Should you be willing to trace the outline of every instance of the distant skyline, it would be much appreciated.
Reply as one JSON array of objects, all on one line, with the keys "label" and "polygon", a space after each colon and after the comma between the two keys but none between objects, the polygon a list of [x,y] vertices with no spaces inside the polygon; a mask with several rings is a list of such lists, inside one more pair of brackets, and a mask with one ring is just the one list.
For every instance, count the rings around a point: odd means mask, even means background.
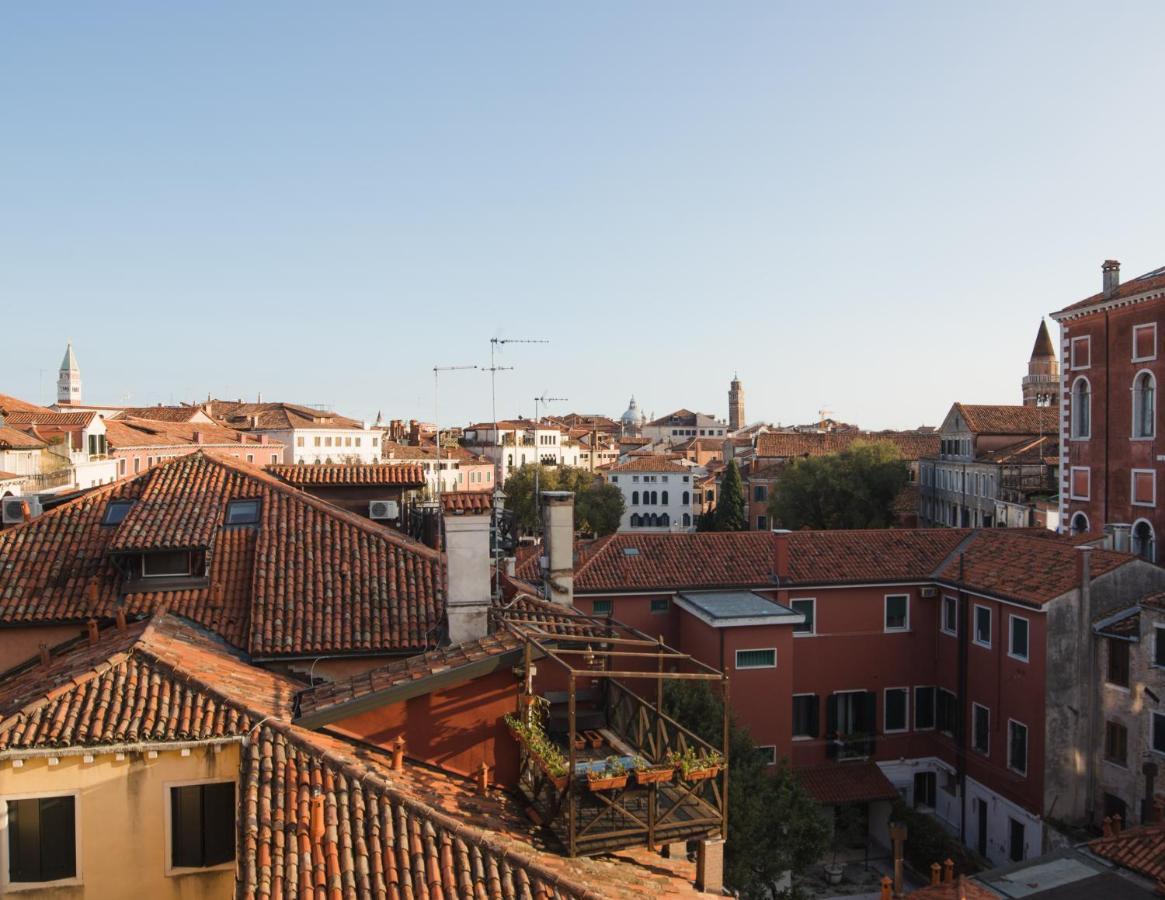
[{"label": "distant skyline", "polygon": [[[7,5],[0,14],[0,290],[4,352],[0,392],[51,403],[65,341],[73,338],[88,402],[142,405],[217,397],[327,403],[349,416],[433,419],[433,365],[488,364],[491,336],[551,338],[550,345],[513,346],[498,357],[498,416],[531,415],[541,392],[569,398],[546,411],[621,414],[632,394],[649,414],[685,406],[726,418],[728,383],[739,372],[749,421],[812,422],[820,408],[867,428],[937,426],[952,402],[1015,403],[1041,316],[1100,290],[1102,259],[1119,258],[1124,280],[1165,264],[1160,225],[1163,79],[1158,61],[1165,5],[1141,2],[1103,9],[1084,3],[879,4],[657,3],[403,5],[278,3]],[[455,371],[441,378],[441,422],[458,425],[491,417],[488,373]]]}]

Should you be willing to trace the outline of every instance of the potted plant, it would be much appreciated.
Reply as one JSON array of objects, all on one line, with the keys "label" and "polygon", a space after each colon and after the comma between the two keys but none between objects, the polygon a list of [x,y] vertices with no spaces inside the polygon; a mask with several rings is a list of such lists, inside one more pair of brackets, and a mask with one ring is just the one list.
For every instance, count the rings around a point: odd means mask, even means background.
[{"label": "potted plant", "polygon": [[506,715],[503,720],[515,739],[525,746],[528,753],[535,763],[549,778],[557,790],[565,790],[569,779],[569,765],[565,756],[544,731],[539,717],[533,712],[528,722],[511,715]]},{"label": "potted plant", "polygon": [[716,750],[705,750],[698,752],[693,747],[688,747],[682,752],[672,751],[669,755],[669,760],[680,773],[684,780],[694,782],[715,777],[725,766],[723,755]]},{"label": "potted plant", "polygon": [[592,791],[621,789],[626,786],[628,778],[627,768],[618,756],[609,756],[604,760],[602,768],[592,768],[587,771],[588,786]]},{"label": "potted plant", "polygon": [[675,767],[671,764],[657,764],[653,763],[638,755],[632,758],[632,765],[635,775],[636,782],[641,785],[665,783],[669,783],[673,778]]}]

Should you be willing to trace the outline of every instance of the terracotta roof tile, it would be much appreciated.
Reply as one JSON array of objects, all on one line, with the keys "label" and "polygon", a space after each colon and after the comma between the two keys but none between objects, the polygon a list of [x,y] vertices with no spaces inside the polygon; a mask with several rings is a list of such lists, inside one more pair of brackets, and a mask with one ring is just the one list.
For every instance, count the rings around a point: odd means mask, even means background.
[{"label": "terracotta roof tile", "polygon": [[912,892],[908,896],[914,900],[1001,900],[997,893],[962,875],[958,875],[954,880],[936,885],[930,885]]},{"label": "terracotta roof tile", "polygon": [[280,452],[284,445],[273,439],[261,444],[257,436],[212,423],[160,421],[130,417],[119,417],[105,421],[107,444],[114,450],[140,447],[171,446],[196,446],[200,445],[237,448],[244,445],[249,449],[271,449]]},{"label": "terracotta roof tile", "polygon": [[787,458],[835,454],[849,449],[858,443],[888,442],[894,444],[904,459],[913,460],[939,454],[940,440],[937,434],[912,432],[866,432],[822,433],[768,432],[756,436],[756,453],[758,457],[770,457]]},{"label": "terracotta roof tile", "polygon": [[798,768],[794,770],[807,789],[820,804],[827,805],[867,802],[897,798],[897,791],[878,765],[872,761],[855,761],[851,762],[832,762]]},{"label": "terracotta roof tile", "polygon": [[204,408],[211,417],[230,427],[242,430],[279,430],[312,428],[363,429],[361,422],[328,411],[324,411],[305,406],[281,402],[259,403],[246,403],[231,401],[213,400],[208,402]]},{"label": "terracotta roof tile", "polygon": [[693,533],[617,533],[595,543],[588,556],[575,567],[574,589],[579,592],[619,589],[630,590],[768,586],[772,584],[773,537],[769,532],[697,532]]},{"label": "terracotta roof tile", "polygon": [[0,414],[6,415],[13,411],[36,412],[44,413],[53,411],[47,407],[42,406],[5,394],[0,394]]},{"label": "terracotta roof tile", "polygon": [[632,455],[626,462],[610,466],[607,471],[612,473],[631,472],[673,473],[690,474],[691,468],[673,461],[677,458],[683,458],[681,454],[651,454],[647,455]]},{"label": "terracotta roof tile", "polygon": [[1157,823],[1125,829],[1112,837],[1104,837],[1091,841],[1088,846],[1092,852],[1122,867],[1156,881],[1165,880],[1165,824]]},{"label": "terracotta roof tile", "polygon": [[424,473],[419,465],[405,464],[334,464],[330,465],[267,465],[267,471],[289,484],[299,487],[313,486],[419,486],[425,483]]},{"label": "terracotta roof tile", "polygon": [[205,414],[203,407],[196,405],[167,406],[158,405],[146,407],[127,407],[120,409],[114,419],[109,421],[133,418],[179,423],[189,422],[200,414]]},{"label": "terracotta roof tile", "polygon": [[1059,435],[1059,409],[1055,407],[1018,406],[1014,405],[975,405],[956,403],[953,407],[959,411],[971,432],[979,434],[1045,435]]},{"label": "terracotta roof tile", "polygon": [[1100,306],[1106,302],[1124,300],[1146,293],[1158,293],[1165,290],[1165,266],[1119,284],[1116,291],[1110,296],[1100,292],[1068,306],[1053,315],[1057,319],[1068,314],[1082,312],[1093,306]]},{"label": "terracotta roof tile", "polygon": [[933,573],[971,532],[961,529],[872,529],[866,530],[792,532],[782,538],[788,542],[788,573],[782,575],[781,582],[793,584],[857,583],[891,581],[928,581]]},{"label": "terracotta roof tile", "polygon": [[[129,552],[173,546],[209,546],[209,586],[125,595],[129,613],[149,613],[164,605],[203,624],[258,656],[421,650],[430,646],[444,612],[444,584],[440,553],[280,482],[260,469],[226,458],[198,452],[159,465],[138,477],[98,489],[0,535],[0,623],[77,622],[89,617],[112,618],[121,589],[120,575],[110,556],[111,549]],[[257,527],[224,528],[221,523],[230,499],[260,499],[262,520]],[[137,500],[120,526],[100,525],[110,499]]]},{"label": "terracotta roof tile", "polygon": [[5,414],[6,421],[13,425],[29,425],[66,427],[87,426],[99,415],[94,411],[74,411],[68,412],[13,410]]},{"label": "terracotta roof tile", "polygon": [[6,425],[0,425],[0,449],[9,450],[28,450],[41,449],[47,446],[45,442],[33,435],[19,429]]},{"label": "terracotta roof tile", "polygon": [[487,490],[482,491],[448,491],[441,494],[442,507],[446,514],[477,514],[490,513],[492,509],[492,493]]}]

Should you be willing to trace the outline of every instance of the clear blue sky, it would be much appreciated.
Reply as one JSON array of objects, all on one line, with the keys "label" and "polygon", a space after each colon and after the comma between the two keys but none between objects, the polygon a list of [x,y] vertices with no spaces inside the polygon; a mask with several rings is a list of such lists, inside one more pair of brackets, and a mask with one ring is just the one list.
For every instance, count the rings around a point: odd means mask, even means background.
[{"label": "clear blue sky", "polygon": [[[331,403],[348,414],[432,418],[432,365],[487,362],[490,336],[549,336],[554,343],[505,353],[515,372],[499,374],[499,414],[529,413],[542,390],[571,399],[555,408],[621,413],[631,393],[658,415],[682,405],[725,415],[728,380],[739,370],[752,418],[806,422],[825,404],[840,418],[873,427],[937,424],[951,402],[1014,402],[1040,316],[1099,289],[1101,260],[1120,258],[1125,277],[1165,264],[1162,230],[1165,84],[1160,55],[1163,3],[604,3],[103,3],[5,3],[0,16],[0,333],[5,337],[0,391],[48,401],[67,337],[73,337],[89,401],[148,403],[216,395]],[[489,418],[488,377],[458,372],[442,382],[443,421]]]}]

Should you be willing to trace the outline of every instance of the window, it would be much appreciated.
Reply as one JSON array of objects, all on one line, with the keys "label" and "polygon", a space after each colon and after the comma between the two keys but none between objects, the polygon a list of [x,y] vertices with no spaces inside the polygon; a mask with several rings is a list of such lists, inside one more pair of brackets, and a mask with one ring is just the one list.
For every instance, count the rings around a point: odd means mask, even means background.
[{"label": "window", "polygon": [[978,645],[990,648],[992,635],[992,611],[988,606],[974,605],[975,619],[974,642]]},{"label": "window", "polygon": [[639,491],[632,491],[632,505],[639,505]]},{"label": "window", "polygon": [[226,522],[227,526],[253,524],[258,524],[260,516],[260,501],[256,499],[247,499],[243,500],[235,500],[228,503]]},{"label": "window", "polygon": [[1157,625],[1154,629],[1154,665],[1160,667],[1165,667],[1165,635],[1162,634],[1165,632],[1165,627]]},{"label": "window", "polygon": [[609,599],[595,599],[593,602],[593,614],[603,616],[612,614],[613,606],[613,601]]},{"label": "window", "polygon": [[1076,535],[1088,533],[1089,529],[1089,521],[1086,515],[1082,512],[1076,512],[1071,519],[1071,532]]},{"label": "window", "polygon": [[296,441],[296,447],[304,447],[305,441],[304,436],[297,436]]},{"label": "window", "polygon": [[650,611],[653,613],[667,613],[670,609],[670,599],[665,597],[666,598],[658,598],[650,600]]},{"label": "window", "polygon": [[1131,501],[1133,505],[1155,507],[1155,471],[1151,469],[1131,469]]},{"label": "window", "polygon": [[887,688],[885,692],[884,705],[884,732],[888,733],[908,731],[908,688]]},{"label": "window", "polygon": [[1155,379],[1150,372],[1145,371],[1138,374],[1133,382],[1133,415],[1132,438],[1150,438],[1154,436],[1155,430]]},{"label": "window", "polygon": [[934,687],[915,687],[915,717],[914,726],[915,730],[929,730],[935,728],[936,716],[936,693]]},{"label": "window", "polygon": [[1089,381],[1081,376],[1074,383],[1072,388],[1070,408],[1071,424],[1071,437],[1077,439],[1088,439],[1090,435],[1090,404],[1091,398]]},{"label": "window", "polygon": [[127,472],[127,461],[124,457],[118,460],[118,472],[119,476],[125,476]]},{"label": "window", "polygon": [[909,627],[908,595],[887,595],[884,601],[885,607],[884,630],[888,632],[895,631],[906,631]]},{"label": "window", "polygon": [[1070,499],[1077,500],[1086,500],[1090,499],[1090,469],[1087,467],[1070,467]]},{"label": "window", "polygon": [[1106,682],[1110,685],[1126,688],[1129,686],[1129,643],[1118,638],[1106,638],[1107,652],[1107,661]]},{"label": "window", "polygon": [[247,453],[246,456],[246,461],[249,463],[254,463],[254,454],[252,453]]},{"label": "window", "polygon": [[1134,326],[1132,334],[1132,361],[1137,362],[1152,360],[1156,358],[1156,322],[1142,325]]},{"label": "window", "polygon": [[133,505],[134,501],[130,500],[111,500],[107,506],[101,522],[102,526],[110,526],[120,524],[124,519]]},{"label": "window", "polygon": [[753,489],[753,498],[754,502],[764,502],[767,498],[767,486],[763,485],[755,485]]},{"label": "window", "polygon": [[[854,737],[871,735],[877,730],[876,709],[876,694],[872,692],[860,691],[837,692],[829,697],[827,703],[827,737]],[[862,741],[852,750],[854,755],[868,755],[869,742]]]},{"label": "window", "polygon": [[1153,711],[1151,725],[1152,730],[1151,737],[1151,744],[1154,751],[1160,753],[1165,753],[1165,714],[1160,713]]},{"label": "window", "polygon": [[735,656],[735,669],[772,668],[776,666],[776,648],[767,649],[737,650]]},{"label": "window", "polygon": [[989,755],[990,713],[988,708],[977,703],[973,703],[972,734],[972,746],[974,750],[984,755]]},{"label": "window", "polygon": [[135,475],[140,473],[141,467],[141,458],[136,456],[133,459],[133,471]]},{"label": "window", "polygon": [[1008,767],[1021,775],[1027,775],[1027,767],[1028,731],[1027,726],[1014,720],[1009,720],[1008,731]]},{"label": "window", "polygon": [[941,631],[946,634],[954,636],[958,634],[958,628],[957,613],[958,607],[957,598],[949,595],[944,595],[942,600]]},{"label": "window", "polygon": [[1026,618],[1012,614],[1009,618],[1009,656],[1026,662],[1029,658],[1029,623]]},{"label": "window", "polygon": [[1070,367],[1073,369],[1085,369],[1090,367],[1090,336],[1072,338],[1070,345]]},{"label": "window", "polygon": [[764,531],[768,530],[767,517],[766,515],[758,515],[756,519],[756,531]]},{"label": "window", "polygon": [[957,697],[951,692],[941,688],[937,690],[936,703],[936,724],[938,729],[950,735],[955,734],[958,724]]},{"label": "window", "polygon": [[914,774],[913,787],[913,804],[915,808],[922,807],[934,809],[936,802],[936,774],[932,772],[922,772]]},{"label": "window", "polygon": [[321,437],[317,436],[315,436],[313,440],[314,442],[314,446],[316,447],[320,447],[321,445]]},{"label": "window", "polygon": [[9,884],[54,882],[77,877],[77,857],[76,797],[72,795],[6,800],[8,867],[7,880]]},{"label": "window", "polygon": [[235,786],[232,781],[170,787],[169,792],[170,868],[206,868],[232,862],[235,857]]},{"label": "window", "polygon": [[1131,549],[1133,553],[1150,562],[1155,562],[1155,537],[1153,529],[1148,521],[1141,519],[1134,526],[1131,533]]},{"label": "window", "polygon": [[190,574],[190,554],[185,551],[164,551],[166,552],[147,553],[142,556],[142,576],[149,577],[185,576]]},{"label": "window", "polygon": [[819,737],[819,697],[814,694],[797,694],[792,697],[793,723],[792,735],[794,739],[800,738],[804,739]]},{"label": "window", "polygon": [[791,600],[790,605],[793,610],[803,615],[805,622],[792,626],[794,635],[815,634],[815,598],[804,598]]},{"label": "window", "polygon": [[1127,763],[1127,728],[1120,723],[1108,721],[1105,726],[1104,759],[1109,762],[1123,766]]},{"label": "window", "polygon": [[763,765],[768,766],[776,765],[776,747],[771,745],[765,746],[759,746],[755,748],[758,755],[761,760]]}]

